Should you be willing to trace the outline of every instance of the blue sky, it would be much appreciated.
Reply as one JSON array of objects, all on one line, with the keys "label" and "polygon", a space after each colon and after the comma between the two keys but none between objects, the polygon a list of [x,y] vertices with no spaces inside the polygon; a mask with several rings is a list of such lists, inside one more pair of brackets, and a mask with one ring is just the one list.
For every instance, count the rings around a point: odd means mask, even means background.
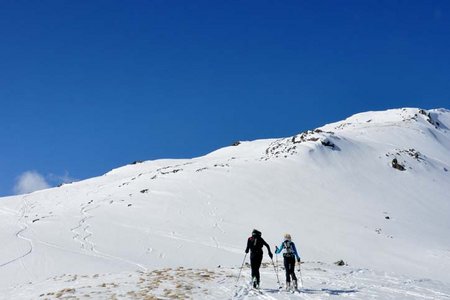
[{"label": "blue sky", "polygon": [[170,1],[166,0],[144,1],[16,1],[0,1],[0,196],[14,194],[20,176],[31,172],[51,186],[65,180],[89,178],[134,161],[164,158],[187,158],[200,156],[238,140],[285,137],[364,111],[401,107],[418,107],[425,108],[450,107],[450,1],[417,1],[249,1]]}]

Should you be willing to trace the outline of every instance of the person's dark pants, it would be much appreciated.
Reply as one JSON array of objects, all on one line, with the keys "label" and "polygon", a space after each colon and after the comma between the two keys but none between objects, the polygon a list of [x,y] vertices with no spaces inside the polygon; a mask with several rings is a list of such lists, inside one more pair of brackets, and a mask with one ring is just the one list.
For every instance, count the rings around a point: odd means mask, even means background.
[{"label": "person's dark pants", "polygon": [[290,282],[291,280],[290,276],[291,277],[292,275],[292,280],[297,280],[297,278],[294,271],[295,271],[295,257],[293,256],[285,256],[284,259],[284,263],[286,275],[286,282]]},{"label": "person's dark pants", "polygon": [[250,256],[251,270],[252,279],[256,277],[256,282],[259,286],[260,280],[260,275],[259,268],[260,268],[263,256],[263,253],[256,253],[252,252]]}]

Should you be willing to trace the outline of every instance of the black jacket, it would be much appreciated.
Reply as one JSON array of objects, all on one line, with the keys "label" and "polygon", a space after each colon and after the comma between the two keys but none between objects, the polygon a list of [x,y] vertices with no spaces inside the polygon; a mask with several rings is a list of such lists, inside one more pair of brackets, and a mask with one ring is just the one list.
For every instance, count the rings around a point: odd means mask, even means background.
[{"label": "black jacket", "polygon": [[247,245],[245,252],[248,253],[249,249],[251,252],[251,254],[263,254],[263,249],[262,251],[263,246],[266,246],[268,250],[268,253],[271,254],[270,246],[268,245],[264,239],[260,236],[253,236],[248,238]]}]

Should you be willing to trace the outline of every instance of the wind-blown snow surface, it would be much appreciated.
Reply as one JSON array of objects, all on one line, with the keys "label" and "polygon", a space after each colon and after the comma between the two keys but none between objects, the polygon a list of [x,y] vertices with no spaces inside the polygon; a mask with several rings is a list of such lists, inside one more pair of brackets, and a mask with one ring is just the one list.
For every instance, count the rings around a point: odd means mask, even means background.
[{"label": "wind-blown snow surface", "polygon": [[[0,199],[0,299],[27,299],[60,297],[97,298],[101,299],[159,297],[164,298],[270,298],[283,299],[293,297],[320,299],[332,295],[359,298],[450,298],[450,111],[443,109],[425,111],[411,108],[358,114],[345,120],[288,138],[245,142],[218,150],[203,157],[180,160],[159,160],[133,164],[113,170],[103,176],[25,195]],[[262,268],[262,294],[248,291],[249,270],[246,266],[236,286],[247,237],[253,228],[259,229],[270,246],[279,244],[284,233],[291,233],[304,261],[302,268],[304,288],[301,294],[277,293],[278,285],[273,265],[269,264]],[[343,259],[349,265],[337,268],[333,262]],[[394,169],[391,164],[395,158],[400,166],[405,170]],[[283,270],[279,269],[280,281],[284,281]]]}]

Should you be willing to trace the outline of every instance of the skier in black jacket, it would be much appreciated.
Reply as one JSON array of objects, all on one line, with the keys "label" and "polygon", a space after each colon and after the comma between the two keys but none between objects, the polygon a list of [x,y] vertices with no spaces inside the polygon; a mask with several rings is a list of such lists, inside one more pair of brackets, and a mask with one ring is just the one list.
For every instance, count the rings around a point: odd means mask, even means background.
[{"label": "skier in black jacket", "polygon": [[252,232],[252,236],[248,238],[247,245],[245,252],[246,253],[250,252],[250,260],[252,272],[251,271],[253,286],[255,288],[259,288],[260,281],[260,277],[259,268],[260,268],[263,256],[263,249],[262,251],[263,246],[266,246],[268,250],[268,254],[271,259],[274,258],[269,246],[266,242],[261,236],[261,232],[255,229]]}]

